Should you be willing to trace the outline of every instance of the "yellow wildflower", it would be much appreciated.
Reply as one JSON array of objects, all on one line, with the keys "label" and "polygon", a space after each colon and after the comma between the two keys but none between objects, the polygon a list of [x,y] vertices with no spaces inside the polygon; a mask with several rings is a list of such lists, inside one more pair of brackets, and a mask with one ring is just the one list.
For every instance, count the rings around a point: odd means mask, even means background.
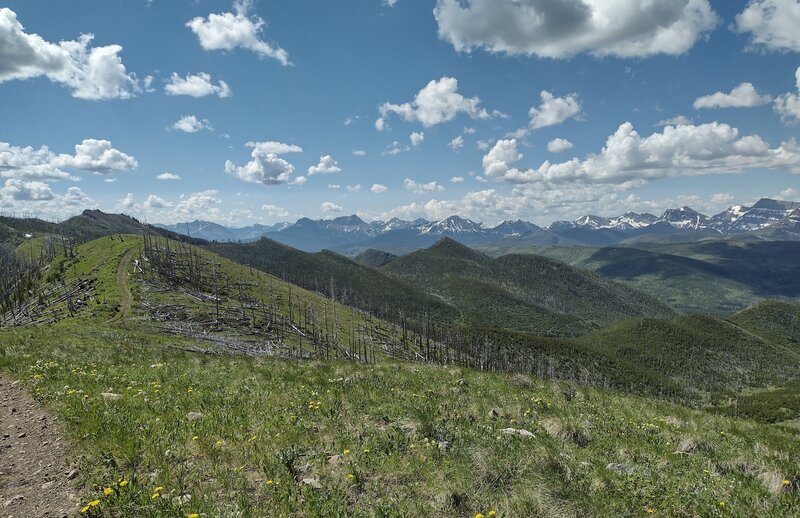
[{"label": "yellow wildflower", "polygon": [[484,515],[481,513],[479,513],[475,515],[475,518],[484,518]]},{"label": "yellow wildflower", "polygon": [[267,485],[271,485],[273,484],[273,480],[269,479],[271,480],[267,480],[266,483]]},{"label": "yellow wildflower", "polygon": [[488,514],[488,516],[495,516],[497,514],[496,511],[492,510],[490,510]]},{"label": "yellow wildflower", "polygon": [[89,507],[96,507],[100,505],[100,500],[98,499],[91,501],[88,504]]},{"label": "yellow wildflower", "polygon": [[196,441],[199,440],[199,436],[196,436],[196,435],[192,437],[192,441]]},{"label": "yellow wildflower", "polygon": [[109,496],[109,495],[113,494],[114,490],[110,487],[105,487],[107,488],[104,488],[103,492],[105,496]]},{"label": "yellow wildflower", "polygon": [[365,453],[369,453],[370,451],[370,449],[368,448],[366,448],[362,451]]},{"label": "yellow wildflower", "polygon": [[351,453],[351,450],[349,449],[345,449],[343,452],[344,455],[347,455]]},{"label": "yellow wildflower", "polygon": [[154,492],[159,492],[163,491],[163,487],[159,486],[155,488]]},{"label": "yellow wildflower", "polygon": [[726,505],[726,503],[724,501],[720,501],[719,504],[719,506],[724,508]]},{"label": "yellow wildflower", "polygon": [[791,481],[787,479],[784,479],[783,481],[783,485],[785,486],[789,486],[791,483]]},{"label": "yellow wildflower", "polygon": [[151,495],[151,500],[154,500],[160,497],[160,493],[155,493]]},{"label": "yellow wildflower", "polygon": [[122,487],[126,487],[128,485],[128,481],[126,480],[120,480],[119,482],[119,486]]},{"label": "yellow wildflower", "polygon": [[354,475],[352,473],[348,473],[347,476],[350,479],[354,479]]},{"label": "yellow wildflower", "polygon": [[197,513],[192,513],[188,515],[187,518],[198,518],[201,516]]}]

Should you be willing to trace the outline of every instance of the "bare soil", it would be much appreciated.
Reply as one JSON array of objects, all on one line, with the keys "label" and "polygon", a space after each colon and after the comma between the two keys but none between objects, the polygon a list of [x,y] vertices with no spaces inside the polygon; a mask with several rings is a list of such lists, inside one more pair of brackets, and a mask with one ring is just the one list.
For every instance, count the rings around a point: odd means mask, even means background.
[{"label": "bare soil", "polygon": [[65,517],[78,515],[77,498],[74,489],[76,473],[66,464],[67,444],[59,434],[55,418],[42,410],[38,404],[24,392],[19,382],[0,377],[0,516],[10,518],[47,517]]}]

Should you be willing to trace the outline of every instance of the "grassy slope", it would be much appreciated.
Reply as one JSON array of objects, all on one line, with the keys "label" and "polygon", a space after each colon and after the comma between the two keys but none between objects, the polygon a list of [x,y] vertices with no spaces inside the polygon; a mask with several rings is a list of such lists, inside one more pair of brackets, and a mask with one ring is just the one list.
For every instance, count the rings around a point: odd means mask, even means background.
[{"label": "grassy slope", "polygon": [[419,286],[423,286],[459,306],[470,318],[481,322],[488,320],[507,328],[541,333],[545,330],[558,330],[562,334],[577,334],[596,325],[634,316],[650,316],[667,317],[672,314],[669,308],[648,296],[590,273],[583,272],[559,262],[533,255],[509,255],[494,259],[446,238],[432,247],[396,259],[384,266],[383,270],[410,280]]},{"label": "grassy slope", "polygon": [[[83,245],[79,261],[66,265],[66,275],[94,275],[99,279],[96,295],[103,303],[50,326],[0,330],[0,370],[22,380],[38,399],[61,416],[72,444],[86,501],[99,498],[98,512],[110,516],[177,516],[200,512],[205,516],[319,515],[463,516],[495,510],[499,516],[637,515],[646,513],[750,516],[755,513],[788,517],[800,503],[800,446],[793,432],[641,398],[545,381],[525,376],[505,376],[461,369],[392,362],[369,366],[338,362],[287,361],[190,354],[164,346],[190,344],[183,339],[148,332],[136,319],[107,323],[121,299],[114,281],[119,260],[136,245],[136,239],[104,240]],[[536,438],[515,437],[499,431],[507,427],[530,430]],[[689,455],[674,452],[686,439],[698,446]],[[633,469],[631,474],[617,473],[606,466],[619,462]],[[319,481],[319,489],[301,482],[303,478]],[[200,419],[187,419],[188,412],[201,412]],[[114,490],[108,497],[101,493],[105,486]]]},{"label": "grassy slope", "polygon": [[800,353],[800,305],[777,301],[765,301],[733,316],[731,321],[748,330],[771,341],[782,343],[790,346]]},{"label": "grassy slope", "polygon": [[733,394],[752,387],[777,386],[785,384],[788,380],[800,378],[800,355],[787,353],[786,348],[763,339],[725,320],[703,316],[689,316],[670,321],[638,319],[623,322],[581,337],[579,341],[583,344],[613,353],[638,365],[663,374],[680,385],[694,390],[717,393],[717,398],[726,393]]}]

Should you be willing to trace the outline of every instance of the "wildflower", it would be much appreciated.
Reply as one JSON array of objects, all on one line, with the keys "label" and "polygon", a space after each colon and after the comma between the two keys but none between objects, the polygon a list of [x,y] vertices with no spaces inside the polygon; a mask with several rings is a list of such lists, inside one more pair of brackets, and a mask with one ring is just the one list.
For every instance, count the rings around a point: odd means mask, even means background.
[{"label": "wildflower", "polygon": [[274,483],[273,480],[269,479],[271,480],[267,480],[266,483],[268,485],[272,485]]},{"label": "wildflower", "polygon": [[105,496],[109,496],[109,495],[113,494],[114,490],[110,487],[105,487],[107,488],[104,488],[103,492]]},{"label": "wildflower", "polygon": [[492,510],[490,510],[488,514],[488,516],[495,516],[497,514],[496,511]]},{"label": "wildflower", "polygon": [[726,504],[724,501],[720,501],[719,504],[720,507],[723,508],[727,505]]},{"label": "wildflower", "polygon": [[215,446],[220,446],[224,444],[224,441],[220,439],[221,440],[217,440],[215,444],[217,445]]},{"label": "wildflower", "polygon": [[655,513],[655,510],[649,507],[645,509],[645,511],[646,513],[651,514]]},{"label": "wildflower", "polygon": [[257,440],[257,436],[255,435],[253,435],[249,440],[249,442],[253,442]]},{"label": "wildflower", "polygon": [[192,513],[188,515],[187,518],[198,518],[201,516],[197,513]]},{"label": "wildflower", "polygon": [[475,518],[484,518],[484,515],[481,513],[479,513],[475,515]]},{"label": "wildflower", "polygon": [[192,441],[196,441],[199,440],[199,436],[196,436],[196,435],[192,437]]},{"label": "wildflower", "polygon": [[787,479],[784,479],[782,483],[783,483],[784,486],[789,486],[791,483],[791,481]]},{"label": "wildflower", "polygon": [[354,479],[354,475],[352,473],[348,473],[347,476],[350,479]]},{"label": "wildflower", "polygon": [[154,489],[154,493],[155,492],[161,493],[159,492],[163,491],[163,487],[161,486],[159,486]]},{"label": "wildflower", "polygon": [[345,449],[343,452],[344,455],[347,455],[351,453],[351,450],[349,449]]},{"label": "wildflower", "polygon": [[151,500],[154,500],[160,497],[160,493],[153,493],[151,496]]},{"label": "wildflower", "polygon": [[369,453],[370,451],[370,449],[368,448],[366,448],[362,451],[365,453]]},{"label": "wildflower", "polygon": [[128,481],[126,480],[120,480],[119,483],[119,487],[126,487],[128,485]]}]

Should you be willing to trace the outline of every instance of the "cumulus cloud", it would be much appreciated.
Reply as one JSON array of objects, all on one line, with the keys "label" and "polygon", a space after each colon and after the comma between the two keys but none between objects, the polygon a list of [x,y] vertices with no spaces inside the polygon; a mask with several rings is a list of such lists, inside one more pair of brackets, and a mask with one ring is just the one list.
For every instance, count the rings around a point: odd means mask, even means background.
[{"label": "cumulus cloud", "polygon": [[178,131],[189,133],[195,133],[207,129],[213,131],[213,129],[210,125],[208,119],[199,119],[193,115],[185,115],[173,124],[172,129]]},{"label": "cumulus cloud", "polygon": [[416,147],[417,146],[424,142],[424,133],[422,132],[412,132],[409,137],[412,146]]},{"label": "cumulus cloud", "polygon": [[150,194],[144,203],[144,207],[147,209],[164,209],[169,208],[174,205],[163,198],[156,195]]},{"label": "cumulus cloud", "polygon": [[367,155],[365,154],[367,154],[365,150],[359,150],[353,150],[352,153],[353,156],[362,157]]},{"label": "cumulus cloud", "polygon": [[358,193],[362,190],[362,185],[360,184],[356,184],[354,185],[347,185],[346,188],[349,192],[354,193]]},{"label": "cumulus cloud", "polygon": [[524,156],[518,151],[516,140],[500,140],[483,158],[484,174],[488,177],[499,178],[512,183],[576,184],[581,182],[589,184],[612,184],[622,189],[629,189],[660,178],[676,176],[690,176],[741,171],[748,169],[769,169],[778,168],[800,173],[800,149],[794,140],[786,141],[773,149],[758,135],[740,136],[738,129],[718,122],[700,125],[666,126],[662,132],[641,138],[629,121],[620,126],[614,134],[608,137],[605,146],[599,154],[590,155],[584,160],[575,159],[560,163],[543,162],[538,169],[519,169],[516,165]]},{"label": "cumulus cloud", "polygon": [[380,194],[385,192],[389,189],[385,185],[375,183],[377,184],[373,184],[371,188],[370,187],[371,192],[375,193],[376,194]]},{"label": "cumulus cloud", "polygon": [[38,35],[25,33],[23,25],[17,20],[15,12],[7,8],[0,8],[0,83],[11,80],[21,80],[43,76],[54,82],[59,83],[71,89],[71,95],[77,98],[91,100],[122,99],[130,98],[139,88],[135,75],[128,73],[119,55],[123,48],[118,45],[91,47],[90,44],[95,37],[91,34],[83,34],[76,40],[64,40],[56,44],[48,42]]},{"label": "cumulus cloud", "polygon": [[279,217],[284,218],[289,216],[289,214],[284,208],[271,204],[264,204],[261,208],[263,212],[269,216],[274,217]]},{"label": "cumulus cloud", "polygon": [[212,189],[179,196],[179,200],[174,208],[174,214],[178,217],[191,217],[201,215],[207,216],[219,214],[218,206],[222,201],[218,196],[218,190]]},{"label": "cumulus cloud", "polygon": [[338,166],[338,162],[329,155],[325,155],[320,157],[319,163],[316,165],[308,168],[308,173],[310,177],[316,174],[331,174],[341,172],[342,169]]},{"label": "cumulus cloud", "polygon": [[457,151],[458,151],[463,148],[464,144],[464,140],[462,136],[460,135],[451,140],[448,144],[448,145],[452,150]]},{"label": "cumulus cloud", "polygon": [[547,146],[547,150],[552,153],[560,153],[568,150],[573,148],[575,145],[568,140],[563,138],[556,138],[548,142]]},{"label": "cumulus cloud", "polygon": [[416,194],[423,194],[431,192],[444,191],[445,189],[443,186],[439,185],[436,181],[432,181],[427,183],[418,183],[408,178],[405,178],[404,183],[404,188]]},{"label": "cumulus cloud", "polygon": [[464,182],[464,178],[459,176],[455,176],[450,179],[451,184],[452,183],[462,183]]},{"label": "cumulus cloud", "polygon": [[797,93],[792,93],[790,92],[782,95],[775,99],[774,106],[775,111],[780,115],[782,120],[787,123],[795,122],[800,122],[800,67],[798,67],[795,73]]},{"label": "cumulus cloud", "polygon": [[800,34],[797,29],[800,25],[800,3],[796,0],[751,0],[742,12],[736,16],[734,28],[737,32],[750,34],[750,48],[774,51],[789,51],[800,52]]},{"label": "cumulus cloud", "polygon": [[54,192],[49,184],[39,181],[26,181],[18,179],[7,179],[4,184],[0,184],[0,209],[11,211],[19,211],[23,210],[28,213],[33,213],[40,217],[51,219],[63,219],[95,202],[78,187],[69,187],[66,193],[60,194]]},{"label": "cumulus cloud", "polygon": [[181,77],[176,73],[172,73],[170,79],[165,86],[165,91],[168,95],[179,96],[204,97],[210,95],[216,95],[221,98],[225,98],[230,96],[231,92],[230,88],[226,82],[221,80],[215,85],[212,80],[211,76],[207,73],[202,72],[194,75],[188,73],[185,77]]},{"label": "cumulus cloud", "polygon": [[260,17],[251,13],[252,0],[240,0],[235,2],[233,8],[234,12],[215,13],[209,14],[207,18],[201,17],[194,18],[185,24],[197,35],[201,47],[206,50],[218,50],[229,51],[238,48],[250,50],[263,57],[275,58],[283,65],[290,65],[287,51],[278,46],[270,44],[261,39],[261,34],[267,23]]},{"label": "cumulus cloud", "polygon": [[549,58],[564,58],[586,52],[595,56],[644,57],[658,54],[679,55],[689,50],[696,41],[711,31],[719,21],[707,0],[666,0],[643,2],[588,0],[553,1],[549,0],[437,0],[434,12],[440,38],[451,43],[459,51],[467,52],[480,48],[497,53],[531,55]]},{"label": "cumulus cloud", "polygon": [[580,116],[581,111],[581,107],[576,94],[570,94],[564,97],[556,97],[551,93],[547,91],[541,91],[540,96],[542,101],[539,107],[534,106],[530,108],[529,112],[531,128],[536,129],[560,124],[570,118],[576,118]]},{"label": "cumulus cloud", "polygon": [[59,179],[78,180],[63,169],[74,169],[103,174],[109,174],[114,172],[131,170],[137,167],[137,161],[132,157],[112,147],[112,143],[106,140],[86,139],[76,146],[74,155],[53,153],[46,145],[39,148],[13,146],[8,143],[0,142],[0,177],[23,179]]},{"label": "cumulus cloud", "polygon": [[320,207],[320,210],[325,213],[329,213],[340,212],[342,211],[342,207],[332,202],[323,202]]},{"label": "cumulus cloud", "polygon": [[181,177],[179,175],[167,172],[160,174],[155,178],[158,180],[164,181],[177,180],[181,180]]},{"label": "cumulus cloud", "polygon": [[772,101],[770,95],[760,95],[752,84],[753,83],[745,82],[736,87],[729,93],[719,92],[709,95],[700,97],[695,100],[693,105],[695,109],[712,108],[753,107],[764,105]]},{"label": "cumulus cloud", "polygon": [[[302,147],[273,141],[266,142],[248,142],[246,146],[254,148],[251,154],[252,159],[243,166],[237,166],[230,160],[226,161],[225,166],[226,173],[245,181],[267,185],[276,185],[287,184],[291,182],[291,176],[294,172],[295,168],[292,164],[278,155],[282,154],[302,152]],[[299,177],[293,182],[299,186],[305,183],[305,177]]]},{"label": "cumulus cloud", "polygon": [[418,122],[426,128],[452,120],[460,113],[464,113],[474,119],[486,119],[492,117],[487,111],[479,106],[481,102],[478,97],[466,98],[458,92],[458,81],[454,78],[445,76],[437,80],[432,80],[416,94],[414,100],[400,104],[384,103],[379,109],[381,116],[375,123],[376,130],[383,132],[386,128],[386,118],[392,113],[396,114],[406,121],[411,122]]}]

